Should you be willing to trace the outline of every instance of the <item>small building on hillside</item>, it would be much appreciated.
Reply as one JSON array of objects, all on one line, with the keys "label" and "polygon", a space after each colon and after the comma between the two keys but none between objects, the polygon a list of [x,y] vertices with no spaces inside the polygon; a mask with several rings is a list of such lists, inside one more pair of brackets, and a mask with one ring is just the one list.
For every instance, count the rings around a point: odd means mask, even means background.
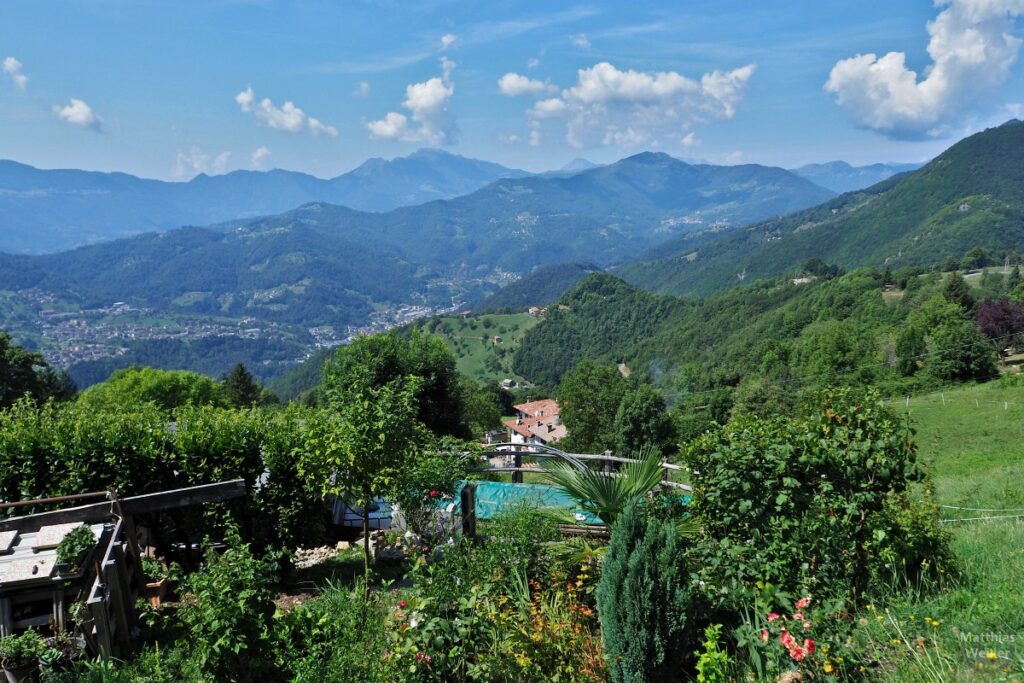
[{"label": "small building on hillside", "polygon": [[517,444],[534,444],[545,445],[559,440],[567,436],[567,430],[560,420],[558,403],[552,399],[543,399],[513,406],[516,411],[516,417],[503,423],[507,427],[509,434],[509,442]]}]

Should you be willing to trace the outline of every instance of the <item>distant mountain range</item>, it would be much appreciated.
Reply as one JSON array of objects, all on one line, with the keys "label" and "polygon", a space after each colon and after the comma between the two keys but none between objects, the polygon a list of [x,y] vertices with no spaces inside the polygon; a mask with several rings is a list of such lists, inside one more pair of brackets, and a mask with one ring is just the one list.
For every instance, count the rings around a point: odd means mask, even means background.
[{"label": "distant mountain range", "polygon": [[832,194],[785,170],[758,166],[691,166],[663,154],[645,153],[563,178],[534,176],[500,180],[462,197],[396,209],[386,213],[369,213],[327,203],[312,203],[284,213],[246,221],[232,221],[208,228],[187,228],[117,240],[50,255],[0,257],[0,289],[33,288],[65,292],[95,302],[118,300],[149,306],[173,306],[197,312],[255,316],[299,323],[350,322],[369,310],[371,302],[396,302],[426,296],[429,283],[446,282],[445,297],[461,283],[509,273],[524,274],[542,264],[577,261],[606,265],[627,260],[666,238],[710,225],[741,224],[817,203]]},{"label": "distant mountain range", "polygon": [[791,170],[796,174],[837,193],[843,193],[867,188],[893,176],[920,168],[924,164],[909,164],[879,163],[865,166],[855,167],[842,160],[818,164],[810,164]]},{"label": "distant mountain range", "polygon": [[779,276],[798,268],[807,259],[814,258],[845,267],[868,265],[878,266],[933,265],[950,256],[958,258],[975,245],[995,252],[1024,249],[1024,122],[1014,120],[962,140],[917,171],[893,177],[867,189],[845,194],[817,206],[721,234],[705,231],[676,237],[648,251],[644,256],[616,272],[626,280],[655,292],[707,294],[746,281]]},{"label": "distant mountain range", "polygon": [[382,211],[467,194],[498,179],[524,177],[528,172],[427,149],[394,160],[370,159],[349,173],[327,180],[292,171],[238,171],[216,176],[200,175],[185,183],[143,179],[123,173],[104,173],[74,170],[43,170],[11,161],[0,161],[0,251],[12,253],[40,253],[58,251],[142,233],[278,213],[311,202],[328,202],[366,211]]}]

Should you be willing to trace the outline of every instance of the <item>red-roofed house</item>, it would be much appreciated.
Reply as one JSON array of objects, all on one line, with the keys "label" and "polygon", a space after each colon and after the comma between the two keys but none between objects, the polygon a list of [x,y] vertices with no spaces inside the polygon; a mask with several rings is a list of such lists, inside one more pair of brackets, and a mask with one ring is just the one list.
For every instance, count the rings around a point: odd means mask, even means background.
[{"label": "red-roofed house", "polygon": [[509,431],[509,439],[510,443],[535,444],[547,444],[563,438],[567,435],[567,430],[561,422],[559,415],[559,407],[556,401],[549,399],[544,399],[514,406],[517,414],[517,418],[503,422]]}]

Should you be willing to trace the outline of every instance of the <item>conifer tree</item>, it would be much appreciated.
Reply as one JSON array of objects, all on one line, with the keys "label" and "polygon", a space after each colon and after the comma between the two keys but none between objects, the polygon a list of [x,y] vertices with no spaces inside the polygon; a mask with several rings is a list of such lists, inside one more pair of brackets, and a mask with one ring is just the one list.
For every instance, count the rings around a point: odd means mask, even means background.
[{"label": "conifer tree", "polygon": [[238,363],[222,380],[229,399],[234,407],[250,407],[261,402],[263,390],[260,385],[242,363]]}]

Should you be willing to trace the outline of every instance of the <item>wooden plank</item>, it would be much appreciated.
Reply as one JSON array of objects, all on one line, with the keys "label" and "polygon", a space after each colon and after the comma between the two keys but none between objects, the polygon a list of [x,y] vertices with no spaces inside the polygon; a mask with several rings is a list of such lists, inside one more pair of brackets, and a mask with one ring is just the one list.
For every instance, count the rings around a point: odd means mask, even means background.
[{"label": "wooden plank", "polygon": [[94,620],[95,626],[96,639],[100,656],[105,660],[113,655],[112,638],[106,603],[100,599],[87,603],[88,608]]},{"label": "wooden plank", "polygon": [[[243,479],[228,481],[130,497],[120,501],[124,514],[142,514],[158,512],[203,503],[217,502],[245,496],[247,492]],[[45,525],[54,525],[74,522],[91,523],[106,521],[116,514],[116,506],[111,501],[93,504],[0,520],[0,531],[34,531]]]},{"label": "wooden plank", "polygon": [[159,512],[204,503],[210,503],[245,497],[248,493],[243,479],[234,480],[130,497],[121,500],[121,504],[126,515],[133,515]]},{"label": "wooden plank", "polygon": [[129,638],[129,622],[125,600],[125,593],[122,587],[122,582],[118,574],[118,567],[115,561],[105,564],[102,571],[107,589],[107,603],[108,613],[112,613],[116,629],[114,634],[120,643],[127,643]]}]

